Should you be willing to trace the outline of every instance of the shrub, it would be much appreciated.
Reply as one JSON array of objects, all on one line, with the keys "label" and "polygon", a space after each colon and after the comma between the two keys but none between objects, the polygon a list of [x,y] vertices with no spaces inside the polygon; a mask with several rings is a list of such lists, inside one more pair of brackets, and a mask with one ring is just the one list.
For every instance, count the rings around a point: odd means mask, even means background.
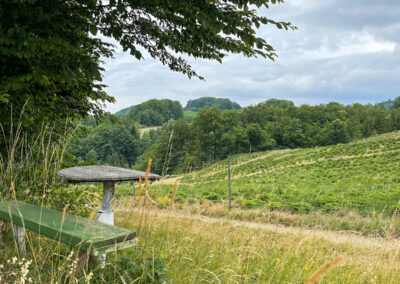
[{"label": "shrub", "polygon": [[313,207],[308,203],[303,201],[299,202],[293,202],[289,203],[289,209],[295,212],[304,213],[308,213],[312,211],[313,211]]},{"label": "shrub", "polygon": [[215,201],[220,200],[220,196],[217,193],[213,192],[209,192],[207,191],[202,193],[203,198],[207,199],[208,200]]},{"label": "shrub", "polygon": [[162,197],[157,197],[156,200],[157,207],[163,209],[163,208],[167,208],[169,207],[171,203],[171,199],[166,195]]},{"label": "shrub", "polygon": [[275,201],[271,201],[271,202],[266,203],[266,207],[269,209],[273,210],[274,209],[279,209],[283,207],[283,204],[280,202]]},{"label": "shrub", "polygon": [[265,206],[265,202],[262,201],[258,199],[254,199],[250,200],[246,199],[242,199],[244,200],[239,201],[239,204],[241,208],[246,209],[250,209],[254,208],[263,207]]}]

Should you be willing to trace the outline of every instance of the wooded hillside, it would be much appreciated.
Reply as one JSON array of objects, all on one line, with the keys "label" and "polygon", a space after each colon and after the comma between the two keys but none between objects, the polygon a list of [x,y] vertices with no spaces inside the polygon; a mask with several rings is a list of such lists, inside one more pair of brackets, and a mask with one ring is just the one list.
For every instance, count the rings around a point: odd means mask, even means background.
[{"label": "wooded hillside", "polygon": [[201,108],[206,107],[212,107],[216,106],[217,107],[221,110],[223,110],[241,109],[241,107],[238,103],[234,102],[227,98],[204,97],[203,97],[202,98],[191,100],[188,101],[186,106],[185,106],[184,110],[192,111],[196,112],[200,110]]},{"label": "wooded hillside", "polygon": [[156,141],[138,160],[135,166],[143,170],[148,159],[152,158],[155,171],[162,174],[186,171],[192,169],[202,167],[204,163],[211,163],[225,158],[229,155],[276,149],[322,146],[348,142],[376,134],[385,133],[400,129],[400,108],[386,109],[378,104],[374,106],[357,104],[343,105],[335,102],[313,106],[307,105],[295,106],[291,101],[271,99],[257,105],[247,107],[241,110],[222,111],[216,107],[206,107],[201,109],[191,123],[181,119],[163,126]]}]

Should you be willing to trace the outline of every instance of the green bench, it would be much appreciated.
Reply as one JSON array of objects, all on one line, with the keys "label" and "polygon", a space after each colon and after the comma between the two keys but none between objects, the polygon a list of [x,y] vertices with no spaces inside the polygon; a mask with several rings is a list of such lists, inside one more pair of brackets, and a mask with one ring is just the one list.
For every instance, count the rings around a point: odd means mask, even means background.
[{"label": "green bench", "polygon": [[136,243],[136,234],[134,231],[73,215],[55,210],[34,205],[18,201],[7,201],[5,202],[0,202],[0,220],[12,223],[14,226],[14,231],[21,252],[25,250],[24,237],[24,228],[61,242],[79,250],[87,255],[96,256],[113,251],[134,246]]}]

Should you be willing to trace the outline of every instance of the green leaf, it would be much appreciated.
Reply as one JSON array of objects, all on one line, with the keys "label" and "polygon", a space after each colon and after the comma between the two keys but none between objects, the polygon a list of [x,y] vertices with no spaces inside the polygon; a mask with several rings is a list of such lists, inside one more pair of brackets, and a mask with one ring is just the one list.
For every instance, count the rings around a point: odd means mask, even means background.
[{"label": "green leaf", "polygon": [[6,93],[5,94],[1,94],[0,97],[0,102],[8,103],[9,101],[9,99],[10,95]]},{"label": "green leaf", "polygon": [[96,26],[92,25],[91,27],[90,25],[90,30],[91,34],[95,36],[97,34],[97,30]]}]

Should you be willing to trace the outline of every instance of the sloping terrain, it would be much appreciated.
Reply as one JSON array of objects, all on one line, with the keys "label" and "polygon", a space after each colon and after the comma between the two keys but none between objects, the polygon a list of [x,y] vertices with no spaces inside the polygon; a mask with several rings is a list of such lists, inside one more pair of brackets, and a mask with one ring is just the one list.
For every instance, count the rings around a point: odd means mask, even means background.
[{"label": "sloping terrain", "polygon": [[[394,132],[346,144],[315,148],[280,150],[238,155],[231,158],[232,192],[234,203],[243,208],[252,208],[265,207],[271,209],[281,209],[293,212],[304,213],[315,211],[332,212],[343,211],[347,212],[352,211],[364,215],[379,214],[390,215],[398,212],[400,196],[400,177],[399,173],[400,155],[400,132]],[[225,160],[202,170],[179,177],[180,184],[177,196],[177,201],[188,201],[192,203],[204,199],[212,200],[216,202],[227,199],[228,195],[227,176],[227,161]]]}]

